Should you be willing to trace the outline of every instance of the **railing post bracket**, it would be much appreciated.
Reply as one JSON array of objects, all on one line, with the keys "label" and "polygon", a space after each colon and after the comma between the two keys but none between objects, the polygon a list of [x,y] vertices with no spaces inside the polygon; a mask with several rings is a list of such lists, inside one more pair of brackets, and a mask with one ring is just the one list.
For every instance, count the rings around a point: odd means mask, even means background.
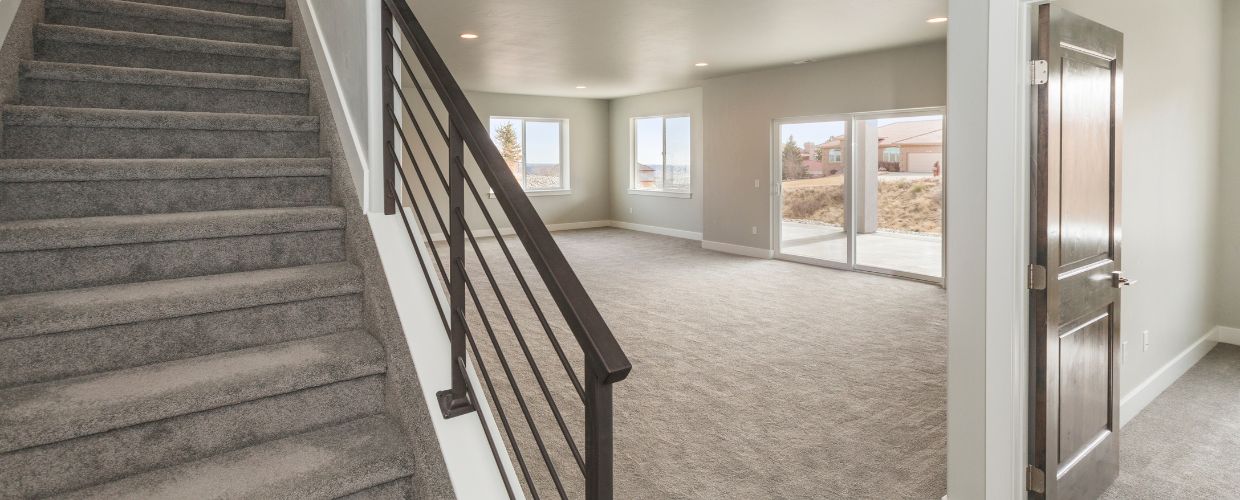
[{"label": "railing post bracket", "polygon": [[436,393],[442,415],[444,419],[450,419],[459,416],[471,413],[476,409],[472,401],[467,397],[454,397],[452,390],[444,390]]}]

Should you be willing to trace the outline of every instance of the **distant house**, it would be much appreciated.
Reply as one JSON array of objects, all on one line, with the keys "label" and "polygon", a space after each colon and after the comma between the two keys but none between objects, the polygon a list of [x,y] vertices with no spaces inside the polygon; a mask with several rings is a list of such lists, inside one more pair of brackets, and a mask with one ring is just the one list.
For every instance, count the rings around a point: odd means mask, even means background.
[{"label": "distant house", "polygon": [[929,173],[937,175],[941,173],[943,154],[943,121],[940,117],[926,120],[898,122],[878,127],[879,138],[880,168],[890,172],[906,172]]},{"label": "distant house", "polygon": [[[914,172],[936,174],[941,173],[943,154],[943,141],[942,118],[891,123],[878,127],[879,141],[879,170],[889,172]],[[843,136],[835,136],[820,144],[807,143],[802,156],[806,177],[813,178],[840,174],[845,170],[843,147],[846,141]]]},{"label": "distant house", "polygon": [[637,174],[636,187],[643,189],[654,189],[656,186],[657,169],[649,165],[638,163]]}]

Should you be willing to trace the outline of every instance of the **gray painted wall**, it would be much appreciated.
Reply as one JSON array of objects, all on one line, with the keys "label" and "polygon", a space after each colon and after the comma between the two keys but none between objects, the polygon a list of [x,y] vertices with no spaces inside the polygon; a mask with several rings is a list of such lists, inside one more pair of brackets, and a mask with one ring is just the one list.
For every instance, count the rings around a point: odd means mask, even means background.
[{"label": "gray painted wall", "polygon": [[703,208],[703,236],[705,240],[764,249],[771,249],[771,201],[772,125],[776,118],[938,106],[946,104],[946,46],[944,42],[927,44],[856,55],[796,66],[791,66],[707,80],[703,85],[706,152],[704,160],[709,169],[705,176]]},{"label": "gray painted wall", "polygon": [[[608,220],[610,216],[608,167],[609,163],[608,136],[609,124],[608,102],[604,100],[469,92],[467,96],[483,123],[487,125],[490,116],[560,118],[569,120],[569,162],[571,194],[563,195],[532,196],[531,201],[546,224],[556,224]],[[492,214],[498,216],[504,214],[494,200],[487,199]],[[478,166],[467,153],[467,168],[476,173]],[[472,227],[486,227],[481,218],[471,216]],[[480,173],[473,178],[482,181]],[[500,226],[508,226],[506,219]]]},{"label": "gray painted wall", "polygon": [[[617,99],[610,101],[610,218],[616,221],[669,228],[694,233],[702,233],[704,126],[702,108],[702,88],[692,88]],[[691,175],[691,198],[678,198],[629,193],[632,155],[631,119],[639,117],[685,113],[690,115],[692,140]]]},{"label": "gray painted wall", "polygon": [[[1121,31],[1125,34],[1125,72],[1123,170],[1123,264],[1126,274],[1141,282],[1124,293],[1121,336],[1128,341],[1127,358],[1122,368],[1122,392],[1127,393],[1216,326],[1216,288],[1219,211],[1220,92],[1221,28],[1219,0],[1177,1],[1172,9],[1161,0],[1063,0],[1056,4]],[[1142,331],[1150,331],[1150,351],[1142,351]],[[1157,22],[1151,22],[1152,12],[1157,12]]]},{"label": "gray painted wall", "polygon": [[1220,184],[1221,220],[1218,229],[1221,238],[1222,252],[1220,256],[1219,291],[1219,324],[1240,329],[1240,229],[1240,195],[1236,194],[1240,186],[1240,139],[1240,92],[1240,0],[1225,0],[1223,8],[1223,36],[1222,131],[1222,178]]},{"label": "gray painted wall", "polygon": [[325,46],[329,48],[326,58],[335,70],[335,75],[339,80],[337,87],[343,95],[343,102],[351,125],[364,145],[368,139],[368,95],[369,91],[367,57],[367,28],[366,9],[359,9],[357,4],[335,0],[305,0],[316,20]]}]

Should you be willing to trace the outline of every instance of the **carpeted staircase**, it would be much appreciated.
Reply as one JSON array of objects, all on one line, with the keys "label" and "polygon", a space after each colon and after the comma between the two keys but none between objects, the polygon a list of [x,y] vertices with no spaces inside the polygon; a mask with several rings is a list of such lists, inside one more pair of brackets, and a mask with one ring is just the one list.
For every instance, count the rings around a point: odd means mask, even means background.
[{"label": "carpeted staircase", "polygon": [[34,60],[22,61],[18,101],[4,105],[0,180],[0,497],[139,498],[335,498],[398,498],[410,495],[414,462],[408,439],[384,410],[385,350],[363,321],[361,270],[345,261],[345,209],[332,205],[331,164],[320,152],[319,118],[310,114],[308,91],[282,0],[45,0],[44,22],[34,28]]}]

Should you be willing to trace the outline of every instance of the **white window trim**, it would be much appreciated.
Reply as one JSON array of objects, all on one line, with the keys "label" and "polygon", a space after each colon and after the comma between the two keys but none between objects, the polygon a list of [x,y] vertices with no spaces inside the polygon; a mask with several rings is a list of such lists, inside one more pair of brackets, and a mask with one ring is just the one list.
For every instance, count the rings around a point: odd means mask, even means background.
[{"label": "white window trim", "polygon": [[[550,189],[527,189],[523,178],[518,180],[527,196],[542,196],[567,195],[572,193],[570,170],[570,157],[569,130],[570,122],[568,118],[527,117],[517,116],[490,116],[488,120],[488,132],[490,133],[490,122],[494,120],[519,120],[521,124],[521,145],[524,164],[529,164],[525,157],[527,151],[526,144],[526,123],[531,122],[556,123],[560,124],[560,139],[561,187]],[[489,198],[495,198],[493,189],[488,191]],[[494,137],[490,138],[494,141]]]},{"label": "white window trim", "polygon": [[[675,113],[658,115],[636,116],[630,118],[630,146],[629,150],[630,156],[629,175],[630,179],[628,193],[632,195],[640,195],[677,198],[692,198],[693,167],[694,157],[693,149],[694,143],[692,130],[694,125],[694,121],[690,113]],[[651,189],[637,189],[637,151],[636,122],[640,119],[661,118],[663,127],[662,139],[663,159],[664,168],[666,169],[667,120],[674,118],[688,118],[690,122],[690,157],[689,166],[690,186],[683,190]]]}]

